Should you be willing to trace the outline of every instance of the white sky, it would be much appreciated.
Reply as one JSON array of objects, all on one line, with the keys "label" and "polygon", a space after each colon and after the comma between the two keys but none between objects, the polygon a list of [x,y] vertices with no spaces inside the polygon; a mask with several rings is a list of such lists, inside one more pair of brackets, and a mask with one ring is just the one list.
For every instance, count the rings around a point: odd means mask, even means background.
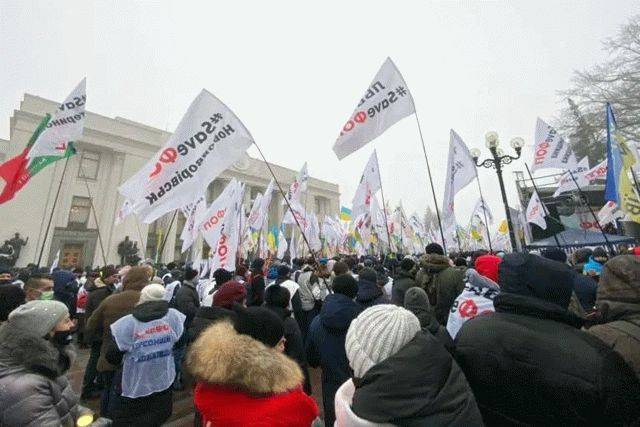
[{"label": "white sky", "polygon": [[[505,147],[513,136],[521,136],[531,145],[537,116],[552,120],[564,102],[555,92],[569,86],[572,72],[606,59],[600,41],[613,35],[628,18],[640,12],[638,0],[596,1],[325,1],[312,3],[304,1],[57,1],[0,0],[0,119],[0,137],[9,139],[9,118],[25,92],[61,101],[83,76],[87,76],[88,110],[107,116],[120,116],[172,131],[191,101],[204,86],[231,107],[249,129],[269,160],[297,170],[307,160],[311,176],[339,183],[342,204],[350,205],[359,176],[374,147],[378,149],[385,197],[394,204],[401,199],[407,213],[433,205],[414,117],[405,118],[368,146],[338,162],[331,148],[340,130],[385,58],[390,55],[400,69],[415,99],[434,177],[439,204],[442,200],[450,127],[456,130],[470,147],[484,148],[484,133],[497,130]],[[483,169],[479,171],[486,198],[496,217],[504,217],[495,171]],[[458,194],[456,208],[458,221],[465,224],[478,198],[475,183]],[[506,168],[505,180],[512,181],[512,171],[525,169],[520,161]],[[511,206],[518,206],[514,183],[508,183]],[[525,159],[531,159],[531,148],[525,148]]]}]

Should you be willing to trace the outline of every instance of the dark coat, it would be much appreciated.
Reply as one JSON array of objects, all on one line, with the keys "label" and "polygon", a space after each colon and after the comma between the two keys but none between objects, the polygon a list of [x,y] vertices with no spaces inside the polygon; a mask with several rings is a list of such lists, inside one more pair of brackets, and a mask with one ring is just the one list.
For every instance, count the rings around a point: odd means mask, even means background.
[{"label": "dark coat", "polygon": [[76,313],[76,308],[77,294],[79,287],[74,274],[72,272],[65,270],[58,270],[53,272],[52,276],[54,284],[54,298],[67,306],[71,317],[75,317]]},{"label": "dark coat", "polygon": [[595,305],[598,287],[597,282],[593,278],[574,272],[573,285],[575,293],[584,311],[592,311]]},{"label": "dark coat", "polygon": [[325,424],[332,425],[335,418],[334,407],[333,403],[335,394],[340,385],[350,378],[351,372],[346,354],[345,345],[346,333],[353,319],[355,319],[362,309],[359,305],[345,295],[335,293],[327,296],[325,300],[319,315],[314,318],[310,326],[306,344],[307,361],[311,367],[322,367],[322,384]]},{"label": "dark coat", "polygon": [[389,423],[405,426],[482,426],[483,422],[474,397],[462,371],[450,355],[429,333],[419,333],[397,353],[369,369],[362,379],[354,379],[355,391],[353,396],[352,409],[357,416],[376,423]]},{"label": "dark coat", "polygon": [[420,322],[423,331],[430,333],[448,351],[452,353],[454,349],[454,344],[452,339],[445,327],[439,324],[435,317],[425,292],[420,288],[416,288],[410,292],[405,292],[404,301],[404,307],[415,315]]},{"label": "dark coat", "polygon": [[391,302],[399,306],[403,306],[404,302],[404,297],[407,290],[412,287],[416,287],[415,275],[410,272],[400,269],[393,282],[392,289]]},{"label": "dark coat", "polygon": [[486,424],[491,425],[521,425],[525,424],[578,426],[587,425],[620,425],[637,420],[640,415],[640,384],[622,358],[597,339],[578,329],[582,321],[560,306],[535,297],[504,292],[494,298],[495,313],[479,316],[466,322],[455,339],[457,360],[471,385]]},{"label": "dark coat", "polygon": [[17,427],[56,426],[73,427],[81,409],[78,405],[78,399],[65,375],[70,365],[71,352],[68,348],[62,352],[49,341],[12,328],[10,322],[5,322],[0,329],[0,426]]},{"label": "dark coat", "polygon": [[235,322],[237,315],[234,311],[225,308],[213,306],[215,307],[202,306],[198,308],[197,312],[186,333],[187,337],[187,345],[195,341],[203,331],[216,322],[222,320],[227,319]]},{"label": "dark coat", "polygon": [[436,254],[428,254],[423,256],[420,262],[420,270],[416,276],[416,281],[419,287],[423,288],[427,292],[431,304],[434,309],[436,318],[441,325],[446,325],[447,323],[449,312],[455,300],[460,294],[464,288],[464,269],[451,266],[449,258],[445,256]]},{"label": "dark coat", "polygon": [[358,291],[355,300],[361,307],[363,310],[369,307],[380,304],[388,304],[389,301],[382,288],[376,283],[361,279],[358,279]]},{"label": "dark coat", "polygon": [[[101,302],[113,293],[115,289],[113,285],[106,285],[98,278],[92,283],[87,283],[85,289],[87,292],[87,303],[85,307],[85,319],[89,318],[97,308]],[[101,340],[101,336],[94,336],[93,338],[98,344]],[[85,335],[85,340],[87,344],[91,343]]]},{"label": "dark coat", "polygon": [[264,303],[265,280],[263,274],[252,276],[251,281],[248,287],[247,300],[247,306],[260,306]]},{"label": "dark coat", "polygon": [[192,283],[185,280],[176,293],[175,298],[172,306],[186,316],[185,325],[185,329],[188,329],[192,322],[200,305],[200,301],[196,286]]}]

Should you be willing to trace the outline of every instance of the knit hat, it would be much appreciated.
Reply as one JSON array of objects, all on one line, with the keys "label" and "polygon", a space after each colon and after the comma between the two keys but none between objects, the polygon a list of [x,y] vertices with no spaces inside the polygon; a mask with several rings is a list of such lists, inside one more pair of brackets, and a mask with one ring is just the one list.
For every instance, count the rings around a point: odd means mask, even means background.
[{"label": "knit hat", "polygon": [[12,327],[20,330],[23,332],[40,337],[45,337],[56,325],[64,316],[69,314],[67,306],[59,301],[53,300],[34,300],[20,306],[12,311],[8,317],[8,323]]},{"label": "knit hat", "polygon": [[264,344],[268,347],[275,347],[284,336],[284,326],[283,322],[275,313],[268,309],[263,307],[251,307],[247,308],[236,306],[234,309],[238,316],[234,326],[237,333],[248,335]]},{"label": "knit hat", "polygon": [[498,281],[498,273],[499,265],[502,261],[502,258],[492,255],[482,255],[477,258],[475,262],[475,268],[477,272],[481,275],[490,279],[497,283]]},{"label": "knit hat", "polygon": [[213,297],[213,306],[227,308],[231,308],[236,303],[242,303],[247,295],[247,291],[244,285],[237,281],[228,281],[218,288]]},{"label": "knit hat", "polygon": [[345,343],[346,355],[353,370],[355,378],[362,378],[369,369],[395,354],[403,347],[414,338],[421,328],[418,318],[412,313],[404,308],[389,304],[383,304],[371,307],[362,312],[357,318],[353,320],[348,330]]},{"label": "knit hat", "polygon": [[341,294],[346,296],[352,299],[356,296],[358,290],[358,286],[357,282],[353,276],[349,273],[345,273],[335,277],[332,283],[332,286],[334,293]]},{"label": "knit hat", "polygon": [[147,285],[143,288],[140,294],[140,298],[138,304],[140,304],[151,301],[159,301],[164,300],[165,292],[165,288],[160,284],[154,284],[156,283]]},{"label": "knit hat", "polygon": [[433,242],[434,243],[431,243],[425,247],[425,253],[428,254],[435,254],[444,255],[444,251],[442,247],[442,246],[437,243]]}]

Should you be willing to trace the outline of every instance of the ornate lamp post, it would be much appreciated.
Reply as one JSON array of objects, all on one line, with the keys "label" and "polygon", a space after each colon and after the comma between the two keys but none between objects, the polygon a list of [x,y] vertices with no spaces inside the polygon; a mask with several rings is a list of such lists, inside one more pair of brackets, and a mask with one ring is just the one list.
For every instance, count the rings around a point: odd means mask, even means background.
[{"label": "ornate lamp post", "polygon": [[497,174],[502,198],[505,210],[511,244],[513,251],[517,251],[516,240],[507,199],[502,173],[502,166],[509,164],[513,161],[520,158],[522,149],[524,145],[524,140],[519,137],[513,138],[510,143],[511,147],[515,150],[517,156],[506,155],[498,146],[499,142],[498,134],[492,131],[485,134],[486,145],[493,157],[480,161],[478,160],[481,153],[479,149],[475,148],[469,151],[478,167],[482,166],[486,168],[494,168]]}]

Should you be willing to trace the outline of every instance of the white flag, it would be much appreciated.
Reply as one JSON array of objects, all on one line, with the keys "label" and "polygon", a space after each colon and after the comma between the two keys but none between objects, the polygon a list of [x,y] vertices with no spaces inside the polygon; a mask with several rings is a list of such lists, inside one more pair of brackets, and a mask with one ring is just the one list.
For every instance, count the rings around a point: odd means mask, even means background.
[{"label": "white flag", "polygon": [[204,194],[201,194],[195,201],[181,208],[182,213],[184,214],[186,219],[180,238],[183,242],[181,252],[184,253],[193,243],[197,238],[199,230],[199,226],[203,219],[206,211],[206,198]]},{"label": "white flag", "polygon": [[125,200],[122,206],[118,211],[116,214],[115,223],[116,226],[122,223],[129,215],[133,213],[133,205],[131,201],[127,200]]},{"label": "white flag", "polygon": [[134,210],[145,223],[149,223],[164,214],[192,202],[218,176],[241,157],[253,142],[251,135],[235,114],[217,98],[206,90],[202,90],[192,103],[174,132],[162,148],[146,165],[119,188],[120,193],[134,202]]},{"label": "white flag", "polygon": [[597,179],[605,179],[607,172],[607,159],[605,158],[602,162],[585,172],[582,176],[585,182],[590,183]]},{"label": "white flag", "polygon": [[477,175],[476,165],[467,147],[456,131],[450,130],[450,142],[444,198],[443,207],[443,217],[449,218],[449,222],[455,223],[454,214],[454,200],[456,194],[473,180]]},{"label": "white flag", "polygon": [[277,258],[281,260],[284,256],[288,248],[288,244],[284,234],[283,233],[281,228],[279,229],[278,238]]},{"label": "white flag", "polygon": [[617,204],[612,201],[608,201],[600,210],[597,215],[598,221],[601,226],[603,226],[609,223],[615,223],[616,219],[625,216],[618,208]]},{"label": "white flag", "polygon": [[532,173],[539,169],[557,168],[566,170],[570,170],[576,166],[577,162],[571,146],[567,140],[566,142],[555,129],[538,117],[536,126],[534,152],[534,160],[531,169]]},{"label": "white flag", "polygon": [[211,263],[211,267],[214,271],[220,268],[230,271],[235,271],[236,267],[236,257],[238,246],[240,231],[240,226],[239,222],[241,218],[242,208],[242,203],[244,192],[244,187],[241,183],[236,183],[236,190],[232,195],[226,208],[226,213],[223,221],[219,229],[219,238],[216,246],[210,246],[215,249]]},{"label": "white flag", "polygon": [[380,135],[391,126],[403,118],[415,112],[412,98],[402,76],[391,59],[387,58],[375,77],[350,118],[343,127],[333,147],[334,152],[340,160],[361,148]]},{"label": "white flag", "polygon": [[[485,220],[485,213],[486,215],[486,219],[491,225],[494,220],[492,213],[490,209],[482,198],[479,198],[478,202],[477,202],[472,214],[471,218],[473,219],[474,216],[478,216],[484,223]],[[485,224],[487,227],[488,229],[488,224]]]},{"label": "white flag", "polygon": [[379,239],[383,242],[388,245],[389,243],[389,237],[384,213],[380,207],[376,196],[372,196],[371,203],[371,224]]},{"label": "white flag", "polygon": [[240,191],[240,184],[237,180],[232,179],[222,192],[211,204],[203,215],[203,219],[198,228],[202,233],[205,240],[212,250],[216,248],[219,240],[221,227],[225,220],[228,213],[228,208],[234,203],[235,199],[236,193]]},{"label": "white flag", "polygon": [[284,224],[299,224],[303,230],[308,227],[308,223],[307,214],[304,208],[300,203],[296,202],[291,202],[291,209],[287,208],[284,216],[282,222]]},{"label": "white flag", "polygon": [[533,223],[539,226],[540,228],[545,229],[547,228],[546,219],[545,221],[546,214],[542,202],[539,197],[537,192],[534,190],[526,210],[526,219],[528,223]]},{"label": "white flag", "polygon": [[60,255],[60,250],[58,250],[50,268],[50,274],[52,273],[54,269],[58,267],[59,263]]},{"label": "white flag", "polygon": [[356,217],[363,213],[368,213],[370,210],[372,196],[381,188],[381,182],[378,159],[376,150],[374,150],[367,163],[362,175],[352,203],[352,213],[353,217]]},{"label": "white flag", "polygon": [[[552,197],[554,198],[565,192],[570,191],[580,188],[582,188],[589,184],[589,181],[584,176],[589,170],[589,166],[588,157],[584,157],[575,167],[571,169],[571,173],[565,172],[561,177],[557,188]],[[574,178],[578,185],[577,187],[574,182]],[[571,174],[573,174],[573,178],[572,180]]]},{"label": "white flag", "polygon": [[261,211],[262,206],[261,201],[262,197],[263,197],[261,193],[258,193],[255,198],[252,206],[246,223],[249,228],[253,230],[260,229],[255,225],[259,222],[262,223],[261,216],[262,212]]},{"label": "white flag", "polygon": [[[306,190],[309,177],[306,161],[303,166],[299,172],[296,178],[292,183],[286,195],[287,199],[291,202],[299,202],[301,197],[302,192]],[[281,204],[286,205],[286,201],[284,199]]]},{"label": "white flag", "polygon": [[86,97],[86,78],[84,78],[59,106],[48,123],[46,128],[40,135],[32,146],[27,156],[30,159],[40,156],[59,156],[64,154],[67,148],[68,143],[76,140],[82,136],[84,126]]},{"label": "white flag", "polygon": [[262,229],[263,225],[268,225],[268,221],[269,209],[271,202],[274,189],[275,183],[273,179],[271,179],[264,193],[261,198],[260,203],[260,212],[254,223],[250,225],[253,230],[257,230]]}]

